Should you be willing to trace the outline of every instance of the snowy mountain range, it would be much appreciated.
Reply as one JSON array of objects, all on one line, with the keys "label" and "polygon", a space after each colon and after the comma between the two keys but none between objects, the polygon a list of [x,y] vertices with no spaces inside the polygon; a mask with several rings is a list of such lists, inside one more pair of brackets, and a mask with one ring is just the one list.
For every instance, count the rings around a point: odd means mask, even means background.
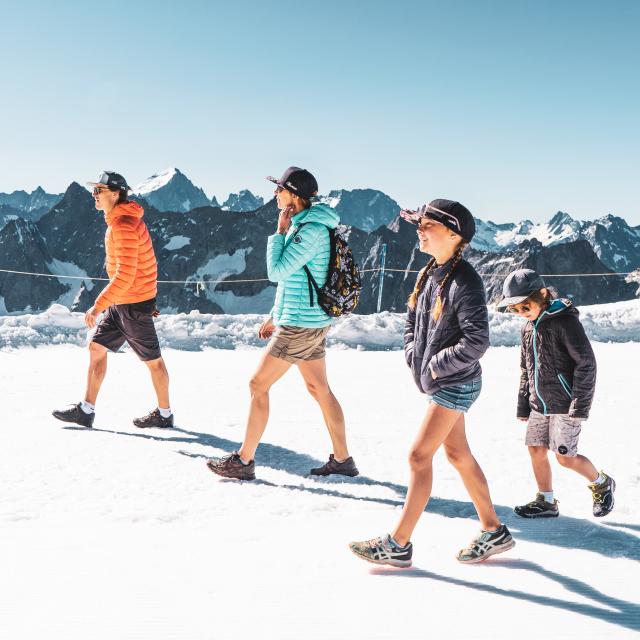
[{"label": "snowy mountain range", "polygon": [[471,246],[480,250],[498,253],[507,250],[514,249],[526,242],[535,240],[548,247],[582,239],[589,243],[603,263],[615,270],[622,271],[636,269],[640,264],[640,227],[630,227],[624,219],[610,214],[593,221],[576,221],[567,213],[557,212],[547,223],[536,223],[527,220],[516,223],[498,224],[478,220],[477,232]]},{"label": "snowy mountain range", "polygon": [[0,229],[9,221],[17,217],[29,220],[35,221],[50,210],[53,205],[61,199],[63,194],[48,194],[40,187],[38,187],[30,193],[21,190],[10,193],[0,193]]},{"label": "snowy mountain range", "polygon": [[[162,212],[147,203],[145,215],[158,260],[159,280],[183,281],[187,284],[159,284],[158,307],[167,312],[187,312],[193,309],[208,313],[268,313],[273,303],[275,285],[267,280],[265,262],[266,240],[275,228],[278,212],[272,199],[256,211],[231,213],[209,205],[177,216],[175,211]],[[41,311],[56,303],[83,311],[92,304],[104,284],[89,277],[105,277],[103,247],[105,228],[103,216],[95,210],[91,193],[74,182],[58,203],[37,222],[18,217],[8,222],[0,231],[0,268],[63,276],[59,278],[36,277],[0,272],[0,314]],[[428,260],[417,248],[415,228],[397,216],[390,224],[368,232],[353,226],[344,228],[363,273],[364,287],[358,311],[366,314],[376,310],[380,283],[379,271],[382,247],[386,244],[386,267],[381,306],[383,310],[402,311],[415,281],[416,273]],[[614,272],[598,255],[588,238],[570,237],[561,242],[544,244],[534,237],[499,251],[489,251],[470,248],[465,256],[482,274],[490,301],[497,300],[506,273],[517,267],[532,267],[544,274],[592,273],[598,274]],[[612,273],[608,276],[548,277],[548,283],[580,304],[594,304],[634,299],[638,285]],[[592,241],[597,240],[599,247],[618,252],[623,250],[617,232],[627,237],[626,227],[595,225]],[[635,245],[630,243],[628,257],[630,261]],[[238,279],[250,282],[235,283]]]}]

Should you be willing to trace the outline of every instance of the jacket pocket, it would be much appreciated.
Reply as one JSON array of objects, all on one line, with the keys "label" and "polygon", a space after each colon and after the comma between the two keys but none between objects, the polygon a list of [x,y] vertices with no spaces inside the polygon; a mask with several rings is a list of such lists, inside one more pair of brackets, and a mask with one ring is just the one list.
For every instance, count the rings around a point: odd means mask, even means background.
[{"label": "jacket pocket", "polygon": [[570,386],[565,378],[562,374],[558,373],[557,376],[565,392],[568,396],[570,398],[572,398],[572,390]]}]

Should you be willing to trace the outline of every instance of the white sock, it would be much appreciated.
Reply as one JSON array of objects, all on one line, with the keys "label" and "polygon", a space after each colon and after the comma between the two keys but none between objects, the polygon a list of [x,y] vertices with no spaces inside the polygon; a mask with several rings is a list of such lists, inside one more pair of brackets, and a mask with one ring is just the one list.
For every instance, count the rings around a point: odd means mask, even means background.
[{"label": "white sock", "polygon": [[80,405],[81,409],[87,414],[95,413],[95,405],[92,404],[83,400],[80,403]]},{"label": "white sock", "polygon": [[172,414],[172,410],[169,408],[162,408],[158,407],[161,417],[166,418],[170,417]]},{"label": "white sock", "polygon": [[543,495],[546,502],[553,504],[554,500],[554,491],[550,491],[548,492],[539,492]]},{"label": "white sock", "polygon": [[598,485],[604,482],[606,478],[601,471],[600,473],[599,471],[598,477],[591,483],[589,484],[593,484]]}]

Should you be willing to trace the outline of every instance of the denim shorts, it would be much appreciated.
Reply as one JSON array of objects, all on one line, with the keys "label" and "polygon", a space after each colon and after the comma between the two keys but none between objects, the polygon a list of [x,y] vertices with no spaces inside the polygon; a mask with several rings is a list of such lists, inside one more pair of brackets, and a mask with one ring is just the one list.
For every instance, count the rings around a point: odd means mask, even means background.
[{"label": "denim shorts", "polygon": [[446,387],[439,390],[434,394],[430,396],[430,400],[443,407],[466,413],[477,399],[479,397],[482,386],[482,378],[476,378],[470,382],[462,384]]}]

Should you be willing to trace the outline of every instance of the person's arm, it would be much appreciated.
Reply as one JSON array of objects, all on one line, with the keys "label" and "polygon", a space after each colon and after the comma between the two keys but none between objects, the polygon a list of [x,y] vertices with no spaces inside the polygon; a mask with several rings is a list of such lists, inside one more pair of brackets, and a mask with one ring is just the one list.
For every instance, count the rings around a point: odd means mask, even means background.
[{"label": "person's arm", "polygon": [[524,341],[524,331],[521,331],[521,337],[522,341],[520,353],[520,377],[518,393],[517,408],[517,418],[523,420],[527,419],[530,415],[531,409],[529,401],[529,385],[528,372],[526,362],[526,351]]},{"label": "person's arm", "polygon": [[439,378],[455,374],[457,370],[465,369],[480,359],[489,346],[489,339],[488,316],[484,289],[474,285],[469,287],[459,287],[456,298],[453,302],[453,310],[456,315],[462,334],[461,339],[455,344],[440,351],[433,356],[429,364],[429,368],[434,378]]},{"label": "person's arm", "polygon": [[408,365],[411,366],[412,362],[415,338],[416,309],[412,309],[408,306],[407,311],[404,333],[404,346],[405,358]]},{"label": "person's arm", "polygon": [[323,234],[327,234],[327,227],[319,223],[309,223],[304,225],[285,246],[285,235],[278,233],[269,236],[267,243],[267,274],[270,281],[277,282],[284,281],[310,261],[316,254]]},{"label": "person's arm", "polygon": [[594,353],[589,340],[580,321],[575,317],[569,317],[562,322],[562,336],[564,345],[575,364],[573,375],[572,394],[572,399],[568,415],[573,418],[588,419],[595,389],[597,367]]},{"label": "person's arm", "polygon": [[118,220],[111,228],[112,240],[115,249],[116,269],[114,277],[98,296],[93,308],[99,313],[114,303],[118,296],[126,294],[133,285],[138,265],[139,242],[136,229],[137,223],[136,219],[123,217]]}]

